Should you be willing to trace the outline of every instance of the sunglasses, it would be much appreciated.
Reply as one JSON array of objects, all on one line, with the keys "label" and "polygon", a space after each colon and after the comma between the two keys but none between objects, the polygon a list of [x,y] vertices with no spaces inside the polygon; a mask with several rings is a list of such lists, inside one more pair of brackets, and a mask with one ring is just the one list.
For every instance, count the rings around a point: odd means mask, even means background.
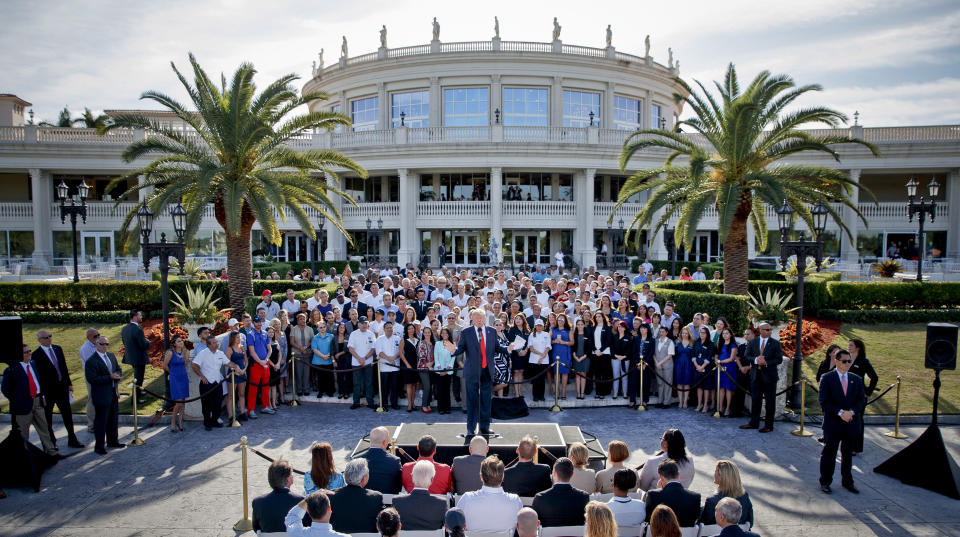
[{"label": "sunglasses", "polygon": [[111,344],[107,343],[98,343],[98,345],[104,346],[108,346]]},{"label": "sunglasses", "polygon": [[37,339],[50,339],[53,337],[50,335],[46,336],[41,336]]},{"label": "sunglasses", "polygon": [[838,362],[845,364],[852,364],[853,362],[853,360],[841,360]]}]

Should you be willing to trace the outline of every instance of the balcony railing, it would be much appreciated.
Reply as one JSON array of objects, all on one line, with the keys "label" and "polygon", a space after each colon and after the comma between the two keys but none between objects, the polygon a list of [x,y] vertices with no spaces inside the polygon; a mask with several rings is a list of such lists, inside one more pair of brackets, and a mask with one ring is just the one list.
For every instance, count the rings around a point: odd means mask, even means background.
[{"label": "balcony railing", "polygon": [[[462,201],[454,202],[432,201],[430,202],[417,202],[417,216],[422,217],[463,218],[490,217],[490,201]],[[451,225],[457,222],[450,222]]]},{"label": "balcony railing", "polygon": [[33,206],[31,202],[4,202],[0,204],[0,219],[9,220],[15,220],[24,219],[33,220]]},{"label": "balcony railing", "polygon": [[503,137],[505,142],[538,142],[561,143],[587,143],[587,129],[575,127],[552,127],[530,126],[508,126],[503,128]]},{"label": "balcony railing", "polygon": [[[867,220],[900,221],[906,222],[909,215],[908,207],[906,202],[882,202],[877,205],[870,203],[863,203],[859,204],[859,209]],[[949,204],[946,202],[937,202],[935,217],[944,219],[949,217]]]},{"label": "balcony railing", "polygon": [[541,218],[574,218],[576,214],[575,202],[555,201],[503,201],[503,215],[510,217]]},{"label": "balcony railing", "polygon": [[415,128],[409,129],[408,142],[412,144],[427,144],[477,142],[485,142],[490,141],[491,132],[489,127],[485,126],[474,126],[472,127],[437,127]]},{"label": "balcony railing", "polygon": [[354,218],[371,218],[375,220],[378,218],[394,218],[399,217],[399,203],[393,202],[375,202],[371,203],[360,203],[358,207],[351,205],[345,204],[341,211],[343,219]]}]

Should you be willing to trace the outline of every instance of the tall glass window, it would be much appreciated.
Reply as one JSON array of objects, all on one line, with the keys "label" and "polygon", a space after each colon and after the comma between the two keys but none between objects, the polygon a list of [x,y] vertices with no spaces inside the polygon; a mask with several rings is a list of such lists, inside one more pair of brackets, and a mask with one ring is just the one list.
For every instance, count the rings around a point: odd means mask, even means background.
[{"label": "tall glass window", "polygon": [[600,93],[571,90],[563,90],[563,125],[573,127],[585,127],[590,125],[590,115],[592,111],[594,117],[593,126],[600,126]]},{"label": "tall glass window", "polygon": [[549,96],[547,88],[528,88],[506,87],[503,91],[503,126],[549,126]]},{"label": "tall glass window", "polygon": [[351,116],[354,131],[361,131],[376,130],[378,127],[378,96],[370,97],[351,101]]},{"label": "tall glass window", "polygon": [[619,96],[614,96],[614,128],[621,130],[629,130],[631,131],[640,129],[641,125],[641,114],[640,101],[637,99]]},{"label": "tall glass window", "polygon": [[429,127],[429,90],[421,90],[411,92],[395,93],[391,95],[391,113],[392,127],[400,126],[401,122],[400,113],[404,112],[404,124],[409,127]]},{"label": "tall glass window", "polygon": [[444,89],[444,126],[489,126],[489,90],[486,86],[476,88],[450,88]]},{"label": "tall glass window", "polygon": [[651,128],[656,129],[660,128],[661,112],[661,105],[651,104]]}]

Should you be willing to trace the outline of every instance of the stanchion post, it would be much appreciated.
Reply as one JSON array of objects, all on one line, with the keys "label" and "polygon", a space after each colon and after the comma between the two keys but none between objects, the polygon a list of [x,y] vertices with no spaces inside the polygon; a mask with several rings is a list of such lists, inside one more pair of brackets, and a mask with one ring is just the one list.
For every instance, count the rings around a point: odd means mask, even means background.
[{"label": "stanchion post", "polygon": [[[644,394],[644,387],[643,380],[645,363],[641,355],[638,365],[639,387],[639,403],[635,406],[635,411],[642,412],[647,410],[646,406],[643,400]],[[628,381],[629,384],[629,378]]]},{"label": "stanchion post", "polygon": [[720,383],[721,365],[718,359],[715,359],[716,369],[716,384],[715,388],[716,394],[716,404],[715,413],[711,416],[714,418],[720,418],[723,416],[720,412],[720,389],[719,387]]},{"label": "stanchion post", "polygon": [[139,437],[138,418],[137,400],[139,396],[139,385],[138,387],[135,380],[132,384],[133,388],[132,393],[133,416],[134,430],[134,435],[132,441],[127,445],[132,446],[141,446],[145,444],[145,441]]},{"label": "stanchion post", "polygon": [[377,358],[376,367],[378,395],[379,400],[377,409],[375,411],[378,413],[382,413],[386,412],[384,405],[382,391],[380,360]]},{"label": "stanchion post", "polygon": [[791,431],[791,434],[801,437],[807,437],[812,436],[813,433],[805,430],[805,404],[807,380],[806,376],[801,376],[800,381],[801,385],[800,398],[800,425],[798,429]]},{"label": "stanchion post", "polygon": [[230,402],[232,412],[230,413],[231,417],[228,427],[233,428],[237,428],[242,426],[237,419],[236,395],[235,378],[235,372],[231,370],[230,373],[230,395],[231,393]]},{"label": "stanchion post", "polygon": [[885,433],[885,436],[897,439],[905,439],[909,436],[900,432],[900,417],[901,413],[900,409],[901,393],[901,387],[902,377],[898,375],[897,377],[896,390],[896,408],[895,427],[894,431]]},{"label": "stanchion post", "polygon": [[290,374],[288,380],[292,382],[291,391],[292,399],[289,406],[294,407],[300,406],[297,400],[297,387],[295,371],[295,365],[297,360],[296,356],[293,356],[290,363]]},{"label": "stanchion post", "polygon": [[553,406],[550,408],[550,412],[557,413],[564,411],[559,405],[560,374],[559,371],[560,362],[558,358],[555,362],[555,385],[554,390],[555,394]]},{"label": "stanchion post", "polygon": [[242,465],[242,490],[243,512],[243,518],[236,523],[233,527],[234,531],[244,532],[253,530],[252,522],[249,516],[248,486],[247,471],[247,436],[242,436],[240,440]]}]

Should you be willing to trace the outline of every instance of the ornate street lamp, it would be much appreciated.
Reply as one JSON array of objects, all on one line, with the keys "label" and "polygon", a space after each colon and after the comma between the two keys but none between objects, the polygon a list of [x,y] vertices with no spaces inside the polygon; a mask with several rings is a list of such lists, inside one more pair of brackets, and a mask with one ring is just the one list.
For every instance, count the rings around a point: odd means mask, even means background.
[{"label": "ornate street lamp", "polygon": [[89,192],[89,188],[82,178],[78,190],[80,201],[78,205],[72,198],[68,203],[68,197],[69,191],[68,187],[62,179],[60,183],[56,188],[57,194],[60,201],[61,222],[65,223],[68,214],[71,222],[72,234],[73,258],[73,282],[79,282],[78,259],[77,217],[80,216],[85,224],[87,215],[87,206],[86,202]]},{"label": "ornate street lamp", "polygon": [[802,335],[804,284],[804,278],[806,274],[806,258],[812,255],[816,264],[816,272],[820,271],[823,250],[822,235],[826,225],[828,211],[821,198],[811,210],[813,225],[814,241],[807,241],[802,232],[798,241],[790,241],[789,236],[793,227],[793,218],[794,212],[785,199],[783,204],[777,212],[779,229],[781,233],[780,248],[780,258],[781,264],[785,270],[788,257],[795,255],[797,267],[797,316],[795,340],[795,348],[792,367],[792,381],[794,385],[790,387],[788,405],[795,410],[801,407],[801,387],[797,382],[802,374],[801,369],[803,357],[802,350]]},{"label": "ornate street lamp", "polygon": [[908,222],[912,222],[914,214],[918,214],[918,222],[919,226],[917,242],[919,253],[916,278],[918,282],[922,282],[922,266],[926,247],[924,235],[924,227],[925,217],[929,215],[930,223],[934,222],[936,207],[936,201],[939,191],[939,183],[933,177],[928,185],[929,201],[926,201],[922,194],[918,204],[914,201],[917,191],[918,183],[912,176],[906,185],[908,196]]},{"label": "ornate street lamp", "polygon": [[161,233],[160,242],[150,242],[153,226],[154,214],[144,201],[137,213],[137,217],[141,233],[141,245],[143,262],[145,271],[149,272],[150,261],[154,257],[158,257],[161,276],[161,292],[164,339],[164,349],[169,348],[169,295],[168,284],[169,260],[171,256],[177,259],[180,267],[179,274],[184,275],[185,255],[185,246],[184,237],[187,212],[179,202],[170,212],[176,237],[176,242],[168,242],[165,233]]},{"label": "ornate street lamp", "polygon": [[318,216],[318,222],[319,232],[318,239],[320,254],[320,261],[323,262],[325,253],[324,250],[325,229],[326,217],[322,212]]},{"label": "ornate street lamp", "polygon": [[593,111],[591,110],[589,113],[589,126],[594,126],[594,121],[595,115]]}]

